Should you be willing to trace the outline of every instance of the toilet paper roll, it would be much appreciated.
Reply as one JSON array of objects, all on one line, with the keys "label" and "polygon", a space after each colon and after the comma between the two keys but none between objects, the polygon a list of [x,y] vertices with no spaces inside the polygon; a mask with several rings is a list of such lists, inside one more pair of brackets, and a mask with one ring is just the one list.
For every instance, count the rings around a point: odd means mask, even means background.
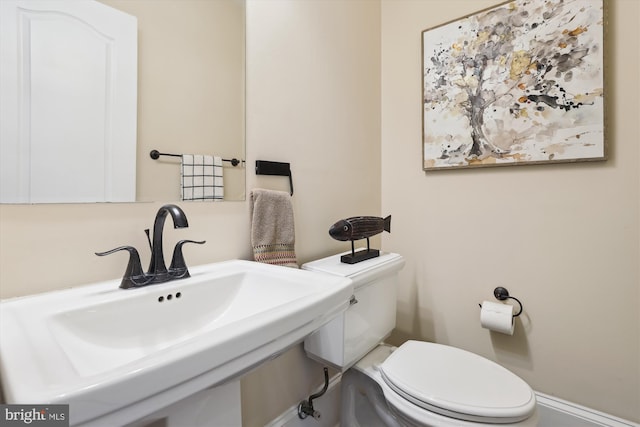
[{"label": "toilet paper roll", "polygon": [[513,336],[514,328],[513,305],[507,304],[497,303],[489,301],[483,301],[480,316],[481,325],[483,328]]}]

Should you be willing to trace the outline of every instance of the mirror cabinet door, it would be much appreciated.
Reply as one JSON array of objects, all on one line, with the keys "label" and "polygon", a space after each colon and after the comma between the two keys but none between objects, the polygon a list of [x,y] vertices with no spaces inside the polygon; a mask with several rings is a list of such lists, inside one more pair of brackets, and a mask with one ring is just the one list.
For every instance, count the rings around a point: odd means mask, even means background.
[{"label": "mirror cabinet door", "polygon": [[0,120],[2,124],[0,203],[130,202],[136,200],[137,18],[95,2],[91,2],[4,0],[0,3],[2,24],[2,104]]}]

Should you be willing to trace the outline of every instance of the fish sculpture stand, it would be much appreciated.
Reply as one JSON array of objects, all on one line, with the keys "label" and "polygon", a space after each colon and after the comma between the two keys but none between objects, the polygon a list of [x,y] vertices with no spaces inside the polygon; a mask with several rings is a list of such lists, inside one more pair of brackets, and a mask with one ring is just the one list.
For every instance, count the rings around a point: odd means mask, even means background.
[{"label": "fish sculpture stand", "polygon": [[[370,249],[369,238],[385,231],[390,232],[391,214],[385,218],[369,216],[360,216],[352,217],[338,221],[330,227],[329,232],[330,236],[335,239],[341,241],[351,241],[351,254],[346,254],[341,256],[341,262],[349,264],[354,264],[372,258],[378,257],[381,252],[377,249]],[[355,252],[354,241],[367,238],[367,249]]]}]

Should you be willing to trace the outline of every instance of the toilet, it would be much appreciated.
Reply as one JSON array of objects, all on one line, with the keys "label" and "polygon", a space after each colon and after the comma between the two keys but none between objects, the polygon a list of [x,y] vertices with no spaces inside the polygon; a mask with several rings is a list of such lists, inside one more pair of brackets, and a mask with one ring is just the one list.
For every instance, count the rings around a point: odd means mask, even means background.
[{"label": "toilet", "polygon": [[354,286],[354,294],[346,311],[305,339],[304,350],[310,358],[338,369],[342,372],[342,392],[341,425],[350,427],[397,426],[469,426],[496,425],[537,426],[536,400],[534,392],[527,383],[503,367],[483,357],[454,347],[428,342],[409,340],[397,348],[383,343],[396,325],[396,285],[399,272],[405,264],[403,257],[397,254],[381,252],[381,256],[354,264],[341,263],[340,254],[303,264],[303,269],[351,278]]}]

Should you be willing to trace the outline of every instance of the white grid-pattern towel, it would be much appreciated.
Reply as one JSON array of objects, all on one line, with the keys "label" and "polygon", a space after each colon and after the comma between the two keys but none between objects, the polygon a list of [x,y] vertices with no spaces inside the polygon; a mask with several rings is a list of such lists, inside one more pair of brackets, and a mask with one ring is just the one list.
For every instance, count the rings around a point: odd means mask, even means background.
[{"label": "white grid-pattern towel", "polygon": [[190,200],[219,201],[223,200],[224,192],[222,158],[217,156],[193,154],[182,154],[181,179],[181,194],[182,200]]}]

